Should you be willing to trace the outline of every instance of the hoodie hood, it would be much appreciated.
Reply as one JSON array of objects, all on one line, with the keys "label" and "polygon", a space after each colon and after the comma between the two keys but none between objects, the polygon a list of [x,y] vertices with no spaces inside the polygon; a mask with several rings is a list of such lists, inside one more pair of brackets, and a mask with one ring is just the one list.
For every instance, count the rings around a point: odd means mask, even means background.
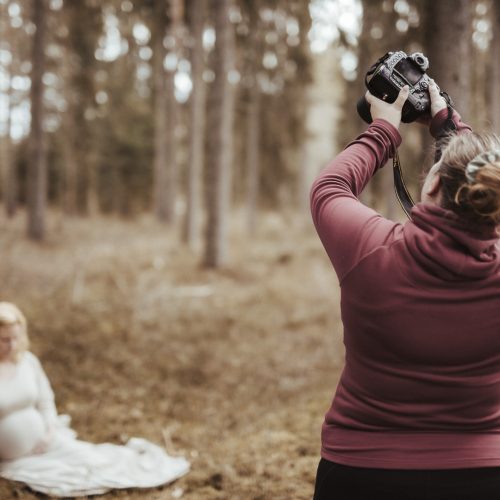
[{"label": "hoodie hood", "polygon": [[411,211],[412,220],[404,226],[404,238],[410,252],[415,260],[430,273],[449,281],[477,280],[485,278],[500,271],[500,240],[495,228],[491,227],[482,228],[476,232],[466,227],[460,218],[453,212],[428,203],[418,203]]}]

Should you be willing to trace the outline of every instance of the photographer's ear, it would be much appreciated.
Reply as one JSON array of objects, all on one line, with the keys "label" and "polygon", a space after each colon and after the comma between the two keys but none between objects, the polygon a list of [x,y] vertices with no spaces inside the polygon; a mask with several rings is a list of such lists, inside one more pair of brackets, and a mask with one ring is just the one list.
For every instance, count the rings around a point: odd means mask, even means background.
[{"label": "photographer's ear", "polygon": [[422,188],[421,198],[423,202],[428,202],[440,205],[441,191],[441,181],[439,173],[439,164],[435,164],[431,169],[428,174],[425,180],[424,184]]},{"label": "photographer's ear", "polygon": [[433,197],[437,196],[440,190],[441,186],[441,180],[439,175],[435,174],[432,178],[428,186],[427,193],[429,196],[433,196]]}]

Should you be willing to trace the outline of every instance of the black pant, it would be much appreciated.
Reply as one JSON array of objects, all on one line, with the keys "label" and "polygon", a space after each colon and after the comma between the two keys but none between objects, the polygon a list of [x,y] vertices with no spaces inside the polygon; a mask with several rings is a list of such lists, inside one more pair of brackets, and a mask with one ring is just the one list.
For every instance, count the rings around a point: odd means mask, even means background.
[{"label": "black pant", "polygon": [[318,467],[315,487],[314,500],[496,500],[500,499],[500,467],[461,469],[431,470],[398,470],[363,468],[347,466],[321,459]]}]

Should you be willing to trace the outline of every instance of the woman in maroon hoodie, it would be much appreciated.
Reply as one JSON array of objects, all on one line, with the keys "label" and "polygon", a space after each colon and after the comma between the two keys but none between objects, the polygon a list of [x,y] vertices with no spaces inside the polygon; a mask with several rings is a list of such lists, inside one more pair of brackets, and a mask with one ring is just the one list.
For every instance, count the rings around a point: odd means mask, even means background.
[{"label": "woman in maroon hoodie", "polygon": [[403,89],[393,105],[367,94],[374,122],[354,141],[316,178],[311,191],[311,210],[316,229],[340,281],[342,319],[344,328],[345,364],[332,405],[323,421],[321,459],[316,477],[315,500],[426,500],[487,500],[500,498],[500,138],[491,134],[474,134],[455,111],[448,120],[448,110],[434,83],[430,89],[432,104],[430,130],[435,139],[454,131],[438,162],[429,171],[422,190],[422,201],[412,209],[411,220],[404,225],[388,220],[359,202],[358,197],[372,176],[394,155],[401,141],[398,129],[408,89]]}]

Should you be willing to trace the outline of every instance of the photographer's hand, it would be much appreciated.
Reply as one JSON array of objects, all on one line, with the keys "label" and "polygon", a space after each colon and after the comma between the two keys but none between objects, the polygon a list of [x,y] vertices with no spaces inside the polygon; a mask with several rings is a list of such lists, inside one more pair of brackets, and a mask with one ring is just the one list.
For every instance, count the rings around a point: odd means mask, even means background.
[{"label": "photographer's hand", "polygon": [[429,91],[431,103],[431,114],[432,118],[440,111],[447,108],[447,103],[443,96],[440,93],[439,89],[436,84],[434,80],[430,80]]},{"label": "photographer's hand", "polygon": [[429,93],[431,104],[430,110],[417,118],[416,122],[426,126],[430,125],[432,119],[438,113],[442,110],[447,108],[447,102],[441,94],[439,88],[432,78],[429,85]]},{"label": "photographer's hand", "polygon": [[397,98],[394,103],[389,103],[377,98],[368,91],[365,96],[366,100],[370,105],[370,111],[373,120],[379,119],[383,119],[398,129],[401,122],[401,114],[403,106],[409,95],[409,87],[406,86],[401,89]]}]

